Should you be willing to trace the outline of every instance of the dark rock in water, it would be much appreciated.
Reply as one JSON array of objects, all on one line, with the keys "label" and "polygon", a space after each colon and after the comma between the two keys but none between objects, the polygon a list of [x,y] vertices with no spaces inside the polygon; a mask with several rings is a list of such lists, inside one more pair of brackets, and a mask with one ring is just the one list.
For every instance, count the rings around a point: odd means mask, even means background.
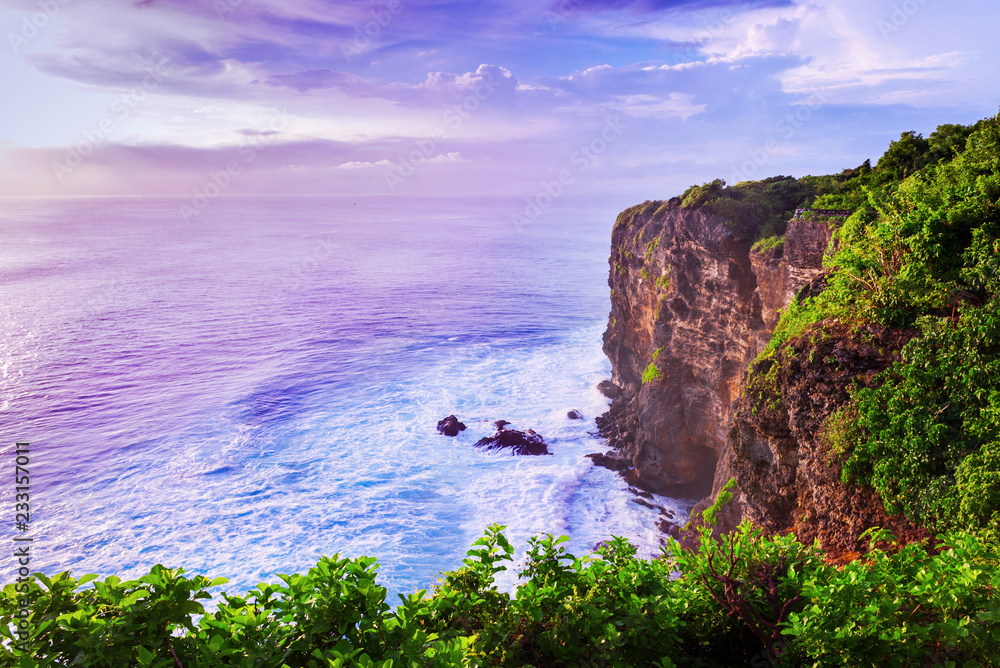
[{"label": "dark rock in water", "polygon": [[[475,445],[479,448],[490,450],[509,448],[517,455],[550,455],[542,436],[530,429],[523,431],[506,429],[501,425],[493,436],[480,439]],[[503,423],[505,425],[510,423],[500,420],[497,424]]]},{"label": "dark rock in water", "polygon": [[606,453],[595,453],[585,455],[592,460],[595,466],[601,466],[614,471],[623,471],[629,468],[629,462],[619,457],[613,451]]},{"label": "dark rock in water", "polygon": [[611,399],[617,399],[622,393],[622,389],[610,380],[604,380],[597,385],[597,387],[604,396]]},{"label": "dark rock in water", "polygon": [[640,497],[651,500],[655,498],[652,493],[633,487],[629,487],[628,491]]},{"label": "dark rock in water", "polygon": [[450,415],[437,423],[437,429],[441,434],[454,437],[461,431],[466,430],[466,425],[459,421],[457,417],[453,415]]},{"label": "dark rock in water", "polygon": [[567,418],[575,420],[581,420],[585,418],[582,413],[576,410],[570,410],[567,414]]},{"label": "dark rock in water", "polygon": [[641,498],[638,497],[631,499],[632,502],[650,509],[659,509],[660,507],[653,504]]},{"label": "dark rock in water", "polygon": [[495,427],[498,431],[504,429],[505,426],[511,424],[510,422],[501,419],[494,422]]}]

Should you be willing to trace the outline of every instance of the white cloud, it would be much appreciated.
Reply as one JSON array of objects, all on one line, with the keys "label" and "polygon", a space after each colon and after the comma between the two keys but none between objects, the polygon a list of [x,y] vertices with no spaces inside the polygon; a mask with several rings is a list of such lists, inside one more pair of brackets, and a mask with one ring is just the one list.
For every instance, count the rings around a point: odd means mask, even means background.
[{"label": "white cloud", "polygon": [[684,93],[670,93],[667,98],[660,98],[650,95],[634,95],[620,96],[616,98],[621,111],[632,116],[642,118],[680,118],[685,120],[694,115],[704,112],[706,104],[695,104],[693,95]]},{"label": "white cloud", "polygon": [[468,162],[470,161],[462,157],[460,153],[456,152],[450,152],[446,154],[439,154],[426,160],[427,163],[434,163],[438,164],[443,163],[455,163]]},{"label": "white cloud", "polygon": [[[387,159],[383,159],[375,162],[363,161],[351,161],[340,164],[335,168],[347,170],[360,170],[376,168],[392,168],[395,166],[393,162]],[[457,152],[450,152],[445,154],[438,154],[423,161],[421,164],[437,164],[470,162]]]},{"label": "white cloud", "polygon": [[733,18],[703,41],[700,48],[710,62],[739,63],[762,57],[787,56],[801,63],[776,74],[786,93],[809,93],[820,89],[835,103],[892,104],[904,101],[912,105],[940,104],[950,90],[953,100],[972,100],[1000,80],[996,66],[986,67],[976,64],[978,50],[994,50],[995,37],[988,21],[965,21],[956,29],[953,9],[947,3],[915,0],[902,10],[903,3],[874,0],[800,0],[793,6],[752,11]]},{"label": "white cloud", "polygon": [[382,167],[393,167],[393,163],[386,159],[375,162],[352,161],[337,165],[337,169],[364,169]]}]

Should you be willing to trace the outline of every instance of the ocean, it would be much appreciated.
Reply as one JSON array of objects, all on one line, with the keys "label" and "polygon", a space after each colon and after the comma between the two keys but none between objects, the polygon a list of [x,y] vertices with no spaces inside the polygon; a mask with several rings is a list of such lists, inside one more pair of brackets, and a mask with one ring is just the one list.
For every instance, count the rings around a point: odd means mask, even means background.
[{"label": "ocean", "polygon": [[[594,387],[611,372],[600,346],[609,307],[607,275],[613,208],[560,202],[526,227],[510,222],[522,203],[508,198],[222,197],[194,216],[180,215],[180,198],[0,200],[0,406],[5,470],[13,470],[15,441],[31,442],[31,523],[33,570],[139,577],[156,563],[231,580],[223,589],[233,592],[310,568],[321,555],[374,556],[380,561],[380,580],[394,595],[432,586],[442,570],[458,568],[470,545],[492,522],[507,525],[507,536],[521,548],[533,533],[570,534],[569,550],[582,555],[613,534],[628,537],[646,557],[658,553],[657,512],[638,503],[617,474],[593,466],[584,454],[606,450],[593,421],[609,404]],[[544,435],[554,456],[519,457],[472,447],[501,418]],[[14,484],[9,474],[0,489],[4,541],[14,537]],[[440,436],[434,425],[453,413],[469,427],[456,438]],[[13,559],[0,559],[0,581],[16,577]],[[656,503],[684,512],[682,503],[657,497]],[[567,419],[569,409],[581,410],[586,420]]]}]

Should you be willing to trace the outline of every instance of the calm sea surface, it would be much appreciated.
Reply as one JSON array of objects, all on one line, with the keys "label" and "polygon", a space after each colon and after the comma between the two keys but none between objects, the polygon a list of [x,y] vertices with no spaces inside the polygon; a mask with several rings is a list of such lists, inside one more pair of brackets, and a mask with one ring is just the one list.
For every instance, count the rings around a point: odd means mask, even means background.
[{"label": "calm sea surface", "polygon": [[[285,197],[220,199],[189,221],[179,215],[179,199],[0,200],[0,390],[3,541],[13,538],[13,442],[31,441],[33,570],[139,576],[157,563],[230,579],[230,592],[310,567],[320,555],[375,556],[381,563],[381,581],[396,593],[432,586],[439,571],[458,567],[466,549],[490,522],[508,524],[508,536],[520,544],[534,532],[569,533],[573,551],[585,552],[613,533],[633,539],[647,555],[657,551],[656,513],[633,502],[622,481],[583,456],[603,448],[592,421],[608,404],[593,387],[611,371],[599,347],[608,312],[607,259],[614,209],[555,206],[534,224],[519,231],[511,221],[516,200]],[[480,452],[471,446],[501,418],[543,434],[555,456],[532,458]],[[435,423],[454,412],[470,427],[454,440],[436,434]],[[12,559],[0,559],[2,582],[14,578]],[[588,420],[567,420],[568,409],[580,409]]]}]

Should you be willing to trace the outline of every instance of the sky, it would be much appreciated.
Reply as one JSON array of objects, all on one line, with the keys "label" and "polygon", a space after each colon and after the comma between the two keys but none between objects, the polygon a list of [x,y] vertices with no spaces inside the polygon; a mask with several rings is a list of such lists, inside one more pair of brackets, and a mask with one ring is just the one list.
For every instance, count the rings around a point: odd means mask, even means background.
[{"label": "sky", "polygon": [[224,194],[518,195],[529,204],[571,194],[614,197],[626,204],[671,197],[690,185],[722,177],[729,183],[769,176],[833,173],[878,157],[903,130],[929,134],[939,123],[968,123],[996,114],[1000,103],[1000,5],[990,0],[615,0],[502,1],[394,0],[379,3],[308,0],[0,0],[0,196],[179,195],[208,198]]}]

